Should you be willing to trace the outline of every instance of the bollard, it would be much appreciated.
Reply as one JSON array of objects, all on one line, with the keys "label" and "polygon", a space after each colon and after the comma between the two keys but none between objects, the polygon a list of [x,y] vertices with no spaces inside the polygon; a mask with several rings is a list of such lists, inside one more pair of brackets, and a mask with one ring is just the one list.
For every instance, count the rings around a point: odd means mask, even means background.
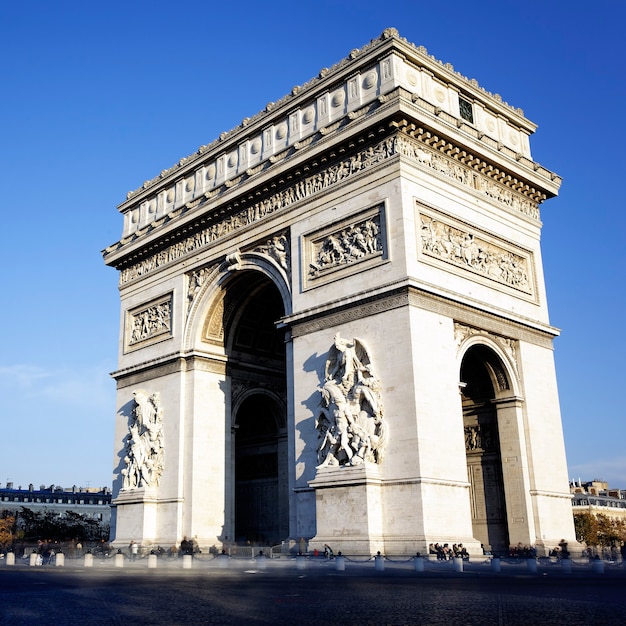
[{"label": "bollard", "polygon": [[6,564],[7,566],[11,566],[15,565],[15,554],[12,552],[8,552],[6,555]]},{"label": "bollard", "polygon": [[192,565],[192,555],[186,554],[184,555],[183,556],[183,569],[191,569]]},{"label": "bollard", "polygon": [[93,554],[89,552],[85,554],[84,559],[84,567],[93,567]]},{"label": "bollard", "polygon": [[537,560],[534,558],[527,558],[526,561],[527,568],[530,573],[537,573]]},{"label": "bollard", "polygon": [[570,559],[562,559],[561,562],[561,568],[564,574],[571,574],[572,568],[572,563]]},{"label": "bollard", "polygon": [[414,563],[415,571],[418,572],[423,573],[425,570],[425,559],[419,556],[415,556],[417,557],[414,557]]},{"label": "bollard", "polygon": [[592,568],[592,572],[596,574],[604,574],[604,561],[602,560],[599,557],[594,559],[591,562]]},{"label": "bollard", "polygon": [[222,552],[222,554],[217,557],[218,561],[218,565],[220,569],[225,569],[229,567],[229,561],[230,557],[224,552]]},{"label": "bollard", "polygon": [[116,568],[120,568],[124,567],[124,554],[119,551],[115,555],[114,560],[114,564]]},{"label": "bollard", "polygon": [[454,557],[454,566],[455,572],[460,573],[464,572],[464,566],[463,559],[460,557]]},{"label": "bollard", "polygon": [[152,553],[148,555],[148,567],[149,569],[153,569],[157,568],[157,555]]},{"label": "bollard", "polygon": [[495,573],[500,573],[501,571],[501,561],[499,557],[493,557],[491,561],[491,571]]},{"label": "bollard", "polygon": [[60,552],[55,555],[55,565],[58,567],[64,567],[65,565],[65,557],[64,553]]},{"label": "bollard", "polygon": [[38,565],[38,562],[39,556],[36,552],[32,552],[30,555],[29,560],[29,564],[30,566],[34,566]]},{"label": "bollard", "polygon": [[302,570],[306,569],[306,559],[303,555],[299,555],[297,556],[296,557],[296,564],[297,570],[302,571]]},{"label": "bollard", "polygon": [[379,551],[374,559],[375,571],[379,571],[381,572],[385,570],[384,559]]},{"label": "bollard", "polygon": [[340,551],[335,559],[335,566],[337,571],[345,571],[345,558]]}]

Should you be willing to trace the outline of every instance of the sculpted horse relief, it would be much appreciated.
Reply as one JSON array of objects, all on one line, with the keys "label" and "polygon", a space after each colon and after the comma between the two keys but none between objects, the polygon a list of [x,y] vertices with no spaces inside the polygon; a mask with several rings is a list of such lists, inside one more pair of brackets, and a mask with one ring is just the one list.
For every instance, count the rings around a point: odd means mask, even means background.
[{"label": "sculpted horse relief", "polygon": [[337,333],[326,360],[323,384],[318,388],[321,396],[316,415],[316,426],[320,440],[317,449],[318,467],[335,466],[355,466],[365,462],[382,463],[386,440],[386,426],[383,416],[383,407],[380,396],[380,385],[373,371],[368,350],[360,339],[345,340]]}]

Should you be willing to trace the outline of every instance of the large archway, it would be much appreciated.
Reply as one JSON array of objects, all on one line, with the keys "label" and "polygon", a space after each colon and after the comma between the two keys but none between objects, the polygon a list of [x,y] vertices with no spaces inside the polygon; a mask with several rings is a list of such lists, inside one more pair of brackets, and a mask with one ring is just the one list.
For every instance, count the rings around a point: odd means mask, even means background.
[{"label": "large archway", "polygon": [[461,366],[462,398],[466,456],[471,500],[473,534],[481,543],[495,555],[507,554],[509,547],[509,537],[497,409],[496,399],[497,391],[508,387],[506,375],[498,356],[489,347],[482,345],[473,345],[464,355]]},{"label": "large archway", "polygon": [[274,545],[289,536],[289,523],[286,399],[286,364],[284,332],[277,328],[277,323],[284,314],[284,308],[280,292],[270,280],[259,272],[245,271],[237,273],[227,284],[224,302],[224,345],[227,357],[227,374],[230,380],[232,421],[233,426],[231,512],[234,538],[239,543]]}]

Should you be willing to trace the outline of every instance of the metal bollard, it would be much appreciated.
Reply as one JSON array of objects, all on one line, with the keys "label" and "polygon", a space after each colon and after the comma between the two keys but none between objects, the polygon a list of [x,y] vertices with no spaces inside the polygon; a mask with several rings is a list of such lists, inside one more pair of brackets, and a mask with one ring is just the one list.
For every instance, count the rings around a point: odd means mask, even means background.
[{"label": "metal bollard", "polygon": [[84,559],[84,567],[93,567],[93,554],[89,552],[85,554]]},{"label": "metal bollard", "polygon": [[191,569],[192,567],[192,555],[186,554],[184,555],[183,556],[183,569]]},{"label": "metal bollard", "polygon": [[345,571],[345,557],[340,553],[339,552],[337,556],[335,559],[335,567],[337,571]]},{"label": "metal bollard", "polygon": [[454,566],[455,572],[460,573],[464,572],[464,566],[463,559],[460,557],[454,557]]},{"label": "metal bollard", "polygon": [[384,571],[385,568],[384,559],[380,552],[378,552],[374,559],[375,571],[380,571],[380,572]]},{"label": "metal bollard", "polygon": [[39,555],[35,552],[33,552],[30,554],[29,561],[29,565],[32,566],[36,566],[37,564]]},{"label": "metal bollard", "polygon": [[124,567],[124,554],[119,551],[115,555],[114,560],[114,564],[116,568],[120,568]]},{"label": "metal bollard", "polygon": [[15,565],[15,554],[12,552],[8,552],[6,555],[6,564],[7,566],[11,566]]},{"label": "metal bollard", "polygon": [[425,571],[425,559],[419,556],[415,556],[417,557],[414,557],[414,563],[415,571],[421,573]]},{"label": "metal bollard", "polygon": [[499,557],[493,557],[491,560],[491,571],[495,573],[500,573],[501,571],[501,561]]},{"label": "metal bollard", "polygon": [[64,567],[65,565],[65,554],[61,552],[60,552],[55,555],[55,566],[60,567]]},{"label": "metal bollard", "polygon": [[527,568],[530,573],[537,573],[537,560],[534,558],[527,558],[526,561]]},{"label": "metal bollard", "polygon": [[306,569],[306,559],[303,555],[299,555],[297,556],[296,557],[296,566],[297,570],[301,571],[305,569]]},{"label": "metal bollard", "polygon": [[157,567],[157,555],[152,553],[148,555],[148,568],[151,569],[156,569]]},{"label": "metal bollard", "polygon": [[567,574],[571,574],[572,568],[572,563],[570,559],[562,559],[561,562],[561,568],[563,572]]}]

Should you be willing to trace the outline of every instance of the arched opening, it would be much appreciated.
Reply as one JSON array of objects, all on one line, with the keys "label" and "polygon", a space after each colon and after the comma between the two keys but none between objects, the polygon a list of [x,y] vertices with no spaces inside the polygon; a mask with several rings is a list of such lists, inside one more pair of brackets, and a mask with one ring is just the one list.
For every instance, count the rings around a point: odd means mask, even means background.
[{"label": "arched opening", "polygon": [[505,372],[497,355],[485,345],[477,345],[469,348],[463,358],[461,366],[462,400],[466,455],[472,514],[473,534],[481,543],[495,555],[507,554],[509,547],[509,537],[498,423],[498,413],[495,401],[497,391],[509,388]]},{"label": "arched opening", "polygon": [[227,374],[230,379],[233,433],[232,458],[232,501],[229,507],[232,512],[231,522],[235,539],[239,543],[276,545],[289,536],[288,474],[287,469],[286,362],[284,333],[275,326],[285,312],[279,291],[269,279],[259,272],[238,272],[226,286],[224,302],[224,341],[227,358]]}]

